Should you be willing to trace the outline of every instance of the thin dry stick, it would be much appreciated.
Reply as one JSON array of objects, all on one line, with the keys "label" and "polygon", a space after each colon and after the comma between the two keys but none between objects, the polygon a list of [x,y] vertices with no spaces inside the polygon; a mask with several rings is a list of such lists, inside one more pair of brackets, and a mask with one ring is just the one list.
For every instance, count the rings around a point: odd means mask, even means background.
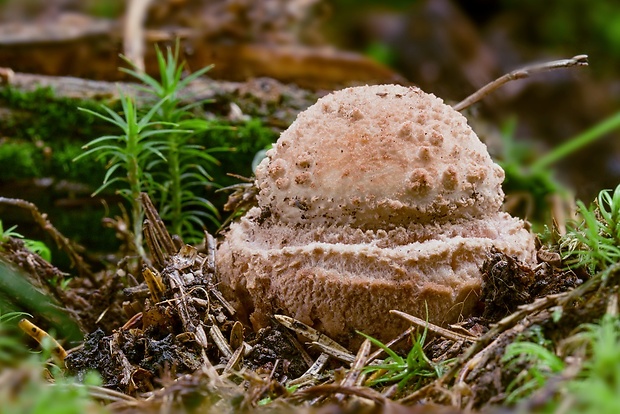
[{"label": "thin dry stick", "polygon": [[[351,364],[351,368],[344,377],[340,383],[341,386],[346,387],[360,386],[364,379],[364,375],[362,375],[362,370],[367,364],[368,357],[370,353],[371,345],[370,340],[365,339],[359,349],[354,362]],[[336,397],[338,401],[342,401],[345,395],[337,394]]]},{"label": "thin dry stick", "polygon": [[157,244],[160,247],[155,250],[161,250],[163,258],[166,261],[172,256],[177,253],[178,250],[175,246],[172,239],[159,215],[159,213],[146,193],[141,193],[141,200],[145,214],[146,219],[149,221],[149,226],[152,231],[152,242]]},{"label": "thin dry stick", "polygon": [[484,86],[457,104],[452,107],[456,110],[460,111],[470,106],[479,101],[509,81],[526,78],[536,73],[543,72],[555,69],[577,66],[588,66],[588,55],[577,55],[572,58],[559,60],[537,64],[530,65],[513,71],[500,77]]},{"label": "thin dry stick", "polygon": [[95,286],[99,286],[88,265],[81,256],[77,253],[77,249],[81,249],[80,246],[74,246],[71,241],[62,235],[49,221],[46,214],[42,214],[33,203],[19,199],[0,197],[0,204],[6,204],[26,209],[30,211],[36,223],[40,225],[42,229],[51,235],[58,247],[65,251],[70,258],[71,262],[76,268],[80,276],[88,278]]},{"label": "thin dry stick", "polygon": [[341,352],[351,357],[351,360],[354,360],[354,356],[345,348],[327,336],[319,332],[315,329],[293,318],[283,315],[274,315],[274,318],[282,325],[311,340],[327,346],[333,349]]},{"label": "thin dry stick", "polygon": [[348,395],[352,395],[368,399],[382,406],[388,405],[392,402],[378,392],[368,387],[347,387],[337,384],[324,384],[320,385],[312,386],[302,390],[297,391],[294,395],[297,398],[307,399],[313,396],[325,396],[329,394],[334,394],[339,393]]},{"label": "thin dry stick", "polygon": [[410,322],[419,327],[424,328],[431,332],[433,332],[443,337],[454,341],[465,340],[475,341],[477,338],[472,335],[466,335],[462,334],[446,329],[414,316],[401,311],[395,310],[390,310],[390,313],[394,314]]},{"label": "thin dry stick", "polygon": [[147,13],[152,0],[130,0],[127,7],[127,12],[125,17],[123,38],[124,53],[125,57],[133,64],[139,72],[144,72],[145,68],[144,57],[145,38],[144,31],[144,25]]}]

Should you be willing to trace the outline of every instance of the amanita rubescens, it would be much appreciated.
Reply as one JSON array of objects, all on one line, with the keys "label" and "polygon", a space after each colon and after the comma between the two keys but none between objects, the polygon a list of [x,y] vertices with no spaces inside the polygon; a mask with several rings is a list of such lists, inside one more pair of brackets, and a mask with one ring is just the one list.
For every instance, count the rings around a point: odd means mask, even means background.
[{"label": "amanita rubescens", "polygon": [[391,339],[407,327],[407,323],[388,313],[392,308],[426,319],[437,324],[454,322],[462,315],[468,315],[476,303],[481,281],[480,267],[491,247],[527,262],[534,261],[534,237],[524,228],[524,222],[502,211],[504,171],[490,157],[485,146],[467,124],[466,119],[440,99],[417,88],[392,85],[380,85],[344,89],[324,97],[300,115],[282,135],[256,170],[256,183],[259,188],[258,205],[230,228],[218,250],[217,260],[222,291],[257,328],[266,325],[273,313],[284,313],[312,326],[350,346],[356,329],[385,341]]}]

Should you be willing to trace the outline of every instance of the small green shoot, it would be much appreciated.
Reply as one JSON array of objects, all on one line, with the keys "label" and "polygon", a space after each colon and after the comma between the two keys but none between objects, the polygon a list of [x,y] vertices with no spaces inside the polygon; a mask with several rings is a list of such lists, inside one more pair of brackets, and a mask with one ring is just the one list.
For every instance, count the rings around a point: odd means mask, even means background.
[{"label": "small green shoot", "polygon": [[25,238],[23,235],[14,230],[18,227],[15,225],[5,230],[4,231],[2,220],[0,220],[0,242],[4,242],[10,237],[20,239],[23,241],[25,247],[32,252],[37,254],[45,260],[50,263],[52,258],[50,249],[46,244],[41,241],[34,240]]},{"label": "small green shoot", "polygon": [[549,213],[552,209],[553,198],[556,194],[567,199],[569,191],[556,180],[550,167],[555,163],[605,136],[612,131],[620,127],[620,112],[606,119],[589,129],[569,139],[563,144],[553,149],[545,155],[538,157],[526,146],[515,141],[514,134],[516,127],[516,120],[512,120],[505,125],[502,132],[502,150],[498,162],[505,171],[506,176],[503,187],[506,194],[525,194],[528,198],[529,206],[524,214],[535,226],[551,222],[551,217]]},{"label": "small green shoot", "polygon": [[120,97],[123,113],[122,117],[107,106],[101,106],[106,115],[83,108],[81,110],[100,118],[116,126],[123,132],[119,135],[113,135],[103,136],[93,140],[83,147],[86,151],[74,159],[74,161],[96,154],[96,160],[103,158],[107,160],[107,171],[103,183],[92,195],[96,195],[114,183],[124,183],[128,186],[116,190],[130,203],[135,249],[142,258],[145,254],[142,243],[142,228],[143,210],[140,201],[140,193],[148,190],[150,175],[148,171],[148,164],[155,158],[166,160],[162,152],[165,146],[164,141],[152,139],[158,135],[167,134],[172,130],[158,129],[163,123],[152,121],[153,117],[165,101],[157,102],[145,115],[140,116],[133,99],[120,93]]},{"label": "small green shoot", "polygon": [[620,261],[620,184],[613,190],[604,190],[599,193],[594,203],[588,207],[581,201],[577,202],[578,211],[581,221],[575,221],[568,223],[568,233],[559,241],[565,262],[572,268],[585,266],[590,272],[594,273]]},{"label": "small green shoot", "polygon": [[513,404],[528,396],[536,390],[541,388],[551,376],[560,373],[565,367],[564,362],[554,353],[546,348],[543,344],[528,342],[517,341],[508,345],[502,360],[506,364],[509,369],[516,369],[519,365],[526,364],[527,368],[520,371],[514,380],[508,385],[506,401],[509,404]]},{"label": "small green shoot", "polygon": [[206,220],[218,225],[219,213],[213,204],[205,198],[197,195],[196,189],[202,189],[214,186],[212,178],[206,170],[205,165],[219,165],[219,161],[210,154],[214,152],[229,150],[228,148],[206,148],[192,142],[193,133],[215,128],[206,120],[195,117],[191,110],[207,102],[203,100],[182,106],[180,93],[190,83],[210,70],[212,66],[208,66],[183,78],[184,62],[179,63],[179,41],[173,51],[168,47],[165,57],[160,49],[156,48],[160,77],[159,81],[147,74],[136,69],[119,69],[139,79],[146,86],[139,88],[159,100],[161,104],[156,113],[156,118],[162,122],[174,123],[175,129],[166,135],[162,150],[165,155],[165,160],[156,160],[148,167],[155,171],[153,183],[158,194],[152,198],[159,201],[161,217],[169,223],[171,232],[184,238],[189,242],[199,242],[204,236],[203,230]]},{"label": "small green shoot", "polygon": [[420,387],[426,378],[435,378],[442,375],[446,362],[438,364],[434,363],[427,358],[423,349],[427,333],[426,327],[421,335],[412,336],[413,342],[412,347],[405,358],[399,355],[380,341],[372,337],[361,332],[357,332],[383,351],[389,356],[381,363],[366,366],[362,370],[363,373],[376,373],[377,376],[367,381],[367,385],[371,386],[398,383],[398,388],[403,389],[412,380],[417,378],[416,389]]}]

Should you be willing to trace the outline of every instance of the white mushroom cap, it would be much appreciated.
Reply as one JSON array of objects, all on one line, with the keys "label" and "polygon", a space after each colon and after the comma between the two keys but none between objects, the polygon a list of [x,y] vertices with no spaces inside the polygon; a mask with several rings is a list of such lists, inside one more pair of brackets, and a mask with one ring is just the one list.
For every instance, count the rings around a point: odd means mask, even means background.
[{"label": "white mushroom cap", "polygon": [[218,249],[217,261],[221,291],[256,328],[267,326],[273,313],[285,313],[317,328],[350,347],[360,342],[354,331],[359,330],[387,342],[407,327],[407,323],[388,313],[393,308],[424,318],[435,324],[450,323],[471,312],[476,305],[481,283],[480,268],[492,247],[527,262],[535,262],[534,236],[525,229],[524,222],[501,211],[503,170],[492,161],[484,145],[466,123],[465,118],[434,96],[413,88],[390,85],[351,88],[336,92],[321,99],[302,114],[280,138],[256,171],[260,205],[252,209],[237,223],[233,223]]},{"label": "white mushroom cap", "polygon": [[292,224],[316,223],[345,224],[367,229],[373,229],[404,225],[412,221],[429,222],[479,216],[486,212],[499,210],[503,200],[501,185],[504,178],[504,171],[492,161],[485,146],[468,125],[466,119],[440,99],[417,88],[394,85],[378,85],[345,89],[324,97],[298,116],[297,120],[285,131],[256,171],[260,208],[275,215],[280,221]]}]

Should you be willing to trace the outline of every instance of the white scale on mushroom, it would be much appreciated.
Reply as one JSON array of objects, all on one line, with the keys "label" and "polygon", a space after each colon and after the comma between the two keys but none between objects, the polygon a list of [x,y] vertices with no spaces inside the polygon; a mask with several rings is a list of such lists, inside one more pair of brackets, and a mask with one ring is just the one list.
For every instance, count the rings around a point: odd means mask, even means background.
[{"label": "white scale on mushroom", "polygon": [[327,95],[298,116],[295,122],[285,131],[257,169],[258,203],[239,222],[232,225],[219,247],[217,256],[220,286],[223,292],[256,329],[265,326],[273,313],[283,313],[310,325],[349,347],[359,342],[358,330],[384,341],[390,340],[407,328],[407,322],[389,313],[392,308],[426,319],[426,304],[429,322],[440,325],[453,322],[471,313],[478,300],[481,283],[480,267],[492,247],[526,262],[535,262],[534,238],[521,220],[501,211],[504,196],[501,187],[505,172],[490,158],[486,147],[468,125],[464,117],[440,99],[417,88],[392,85],[379,85],[349,88]]}]

